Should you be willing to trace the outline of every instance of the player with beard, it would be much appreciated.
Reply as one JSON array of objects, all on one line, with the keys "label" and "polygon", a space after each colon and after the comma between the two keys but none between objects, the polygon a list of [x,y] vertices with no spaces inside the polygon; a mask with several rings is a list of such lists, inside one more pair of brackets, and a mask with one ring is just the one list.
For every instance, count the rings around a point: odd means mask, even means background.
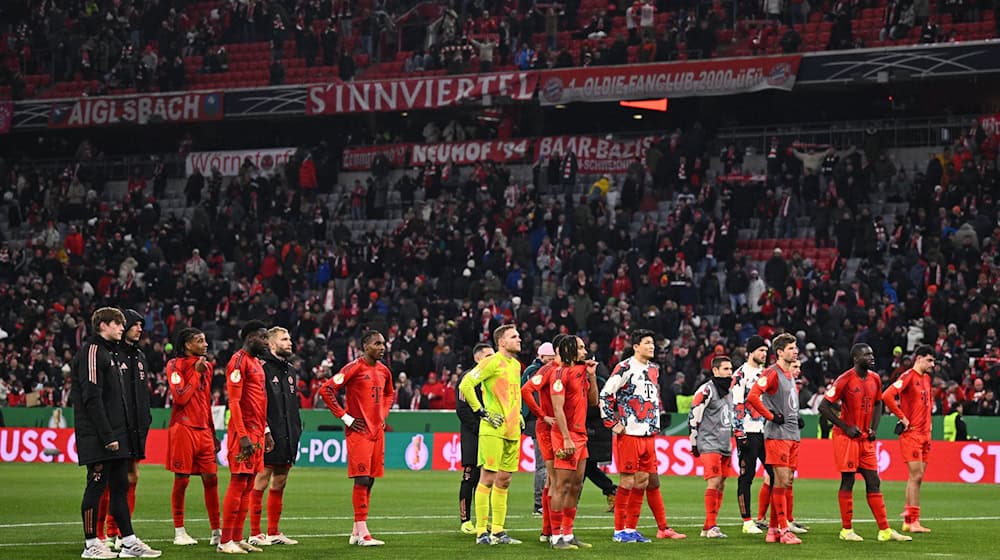
[{"label": "player with beard", "polygon": [[[267,388],[267,421],[275,444],[273,450],[264,455],[264,469],[256,476],[251,494],[250,515],[251,536],[247,541],[252,545],[258,546],[279,545],[296,545],[298,541],[287,537],[279,529],[279,522],[283,507],[283,494],[289,473],[297,455],[302,426],[299,411],[299,403],[296,387],[296,373],[288,360],[292,355],[292,342],[287,330],[281,327],[272,327],[268,332],[269,351],[262,356]],[[267,534],[262,533],[261,525],[263,494],[270,484],[267,502]]]}]

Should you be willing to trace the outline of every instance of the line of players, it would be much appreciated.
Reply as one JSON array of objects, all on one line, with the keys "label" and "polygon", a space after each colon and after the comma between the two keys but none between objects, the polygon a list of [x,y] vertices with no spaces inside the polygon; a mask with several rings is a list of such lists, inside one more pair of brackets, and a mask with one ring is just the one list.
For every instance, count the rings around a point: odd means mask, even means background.
[{"label": "line of players", "polygon": [[[221,449],[212,415],[211,396],[214,365],[206,360],[208,346],[204,333],[190,327],[177,333],[177,355],[165,366],[173,403],[168,432],[166,468],[175,474],[171,500],[175,530],[173,544],[181,546],[198,544],[185,528],[185,494],[191,475],[201,476],[211,532],[210,544],[220,553],[239,554],[262,551],[261,546],[298,544],[279,530],[285,484],[297,454],[301,431],[295,375],[289,360],[293,346],[287,329],[250,320],[239,333],[243,346],[230,359],[225,370],[230,416],[227,426],[227,457],[231,476],[220,511],[216,455]],[[87,468],[87,480],[81,508],[86,542],[81,558],[158,557],[163,553],[150,547],[135,536],[132,525],[139,462],[143,459],[150,420],[147,384],[148,367],[137,342],[141,339],[143,319],[138,312],[107,307],[96,310],[91,319],[93,333],[73,359],[75,424],[79,463]],[[356,520],[349,544],[375,546],[385,544],[371,536],[366,523],[373,480],[384,473],[384,425],[394,396],[390,371],[382,362],[386,342],[381,334],[371,331],[362,334],[363,355],[345,366],[321,387],[321,394],[330,411],[345,423],[349,477],[354,479],[353,501]],[[267,487],[267,534],[261,528],[262,505]],[[249,515],[251,537],[244,538],[245,523]],[[338,393],[345,391],[345,406],[340,404]],[[114,535],[113,547],[106,543]]]},{"label": "line of players", "polygon": [[[614,457],[622,476],[615,502],[615,542],[650,542],[636,530],[644,496],[657,519],[657,538],[685,539],[667,524],[657,471],[654,437],[659,431],[660,404],[653,332],[632,332],[631,357],[619,363],[598,395],[595,362],[589,359],[584,342],[576,336],[557,337],[552,343],[556,356],[521,385],[520,337],[513,325],[503,325],[494,332],[497,353],[485,346],[476,349],[477,366],[463,377],[459,389],[463,401],[480,421],[475,454],[463,436],[464,487],[459,504],[468,515],[471,456],[481,470],[475,489],[476,527],[463,527],[482,544],[519,544],[504,529],[509,484],[519,457],[522,398],[539,420],[537,442],[548,474],[542,499],[543,521],[542,540],[562,549],[590,547],[572,533],[587,455],[586,409],[599,404],[604,423],[615,434]],[[230,481],[219,520],[215,453],[219,451],[210,409],[212,365],[205,360],[208,345],[202,332],[190,328],[179,333],[179,355],[167,365],[174,404],[170,423],[167,468],[176,474],[172,499],[176,545],[197,544],[184,528],[184,495],[191,474],[201,475],[214,543],[219,552],[242,554],[270,544],[296,544],[278,530],[284,484],[296,454],[301,427],[290,363],[291,343],[287,330],[250,320],[239,333],[244,346],[230,359],[226,372],[231,418],[227,426]],[[749,358],[732,381],[732,362],[724,357],[712,362],[713,378],[697,389],[690,418],[692,453],[701,460],[708,483],[703,538],[725,537],[715,523],[730,467],[730,435],[736,435],[741,467],[739,502],[745,533],[763,532],[749,517],[749,491],[759,458],[770,470],[761,494],[760,521],[770,505],[767,541],[797,544],[805,527],[794,522],[792,485],[801,426],[795,382],[799,372],[797,343],[792,335],[778,335],[772,344],[778,361],[766,371],[767,349],[763,339],[751,337],[747,349]],[[82,507],[86,544],[83,558],[157,557],[161,554],[136,538],[130,527],[139,459],[143,459],[149,410],[134,394],[148,371],[138,343],[143,319],[137,312],[102,308],[91,317],[94,334],[74,357],[76,426],[80,463],[89,469]],[[911,540],[888,528],[873,445],[883,402],[900,420],[897,430],[909,471],[903,532],[930,532],[919,523],[919,491],[930,448],[929,374],[935,364],[932,348],[918,347],[914,366],[881,395],[870,346],[860,344],[851,349],[855,367],[841,375],[825,396],[821,413],[833,422],[835,459],[843,475],[839,496],[843,522],[841,540],[862,540],[851,528],[853,482],[858,472],[865,478],[868,502],[879,524],[878,540]],[[331,412],[345,424],[355,522],[349,543],[374,547],[385,543],[372,537],[366,523],[374,479],[384,475],[384,428],[393,397],[392,374],[384,364],[385,338],[371,330],[361,335],[363,354],[322,385],[321,395]],[[108,491],[111,517],[117,524],[118,555],[98,538],[101,496]],[[268,534],[260,530],[261,501],[269,483]],[[251,517],[251,538],[242,538],[247,514]],[[345,390],[344,406],[337,398]]]},{"label": "line of players", "polygon": [[[660,429],[659,371],[652,361],[655,349],[655,334],[639,329],[630,335],[632,355],[619,364],[598,393],[594,362],[589,360],[585,345],[578,337],[560,335],[540,349],[554,351],[555,356],[541,355],[543,366],[528,372],[519,394],[537,421],[535,443],[545,464],[541,540],[556,549],[590,548],[572,533],[587,454],[586,407],[599,405],[603,422],[615,434],[614,453],[621,480],[616,498],[613,542],[651,542],[637,530],[644,495],[657,521],[657,539],[682,539],[686,537],[668,526],[659,485],[654,439]],[[747,361],[734,373],[729,357],[716,357],[711,364],[713,377],[696,390],[689,419],[691,451],[701,462],[706,482],[705,520],[700,537],[727,538],[716,523],[727,477],[731,476],[731,440],[735,435],[740,466],[738,500],[744,534],[766,534],[765,542],[800,545],[808,527],[795,521],[793,483],[802,426],[796,381],[800,373],[797,342],[793,335],[781,334],[772,341],[777,361],[767,368],[768,345],[759,335],[747,340]],[[834,461],[842,475],[838,498],[842,518],[841,541],[863,541],[853,529],[853,485],[858,473],[865,479],[867,502],[878,524],[878,542],[913,540],[889,527],[878,475],[875,442],[883,402],[900,420],[896,430],[910,475],[906,491],[903,532],[922,533],[931,531],[920,524],[919,491],[930,451],[930,374],[934,366],[934,351],[926,345],[916,349],[914,366],[883,392],[869,345],[859,343],[852,348],[853,368],[840,375],[825,395],[819,412],[835,426],[833,435]],[[459,416],[463,417],[462,446],[463,477],[459,500],[462,533],[474,533],[478,544],[521,544],[504,530],[507,489],[517,464],[521,419],[516,388],[520,339],[512,325],[499,328],[493,337],[500,350],[496,356],[488,345],[478,345],[473,353],[477,366],[463,377],[459,387]],[[765,480],[760,492],[757,521],[750,516],[750,493],[758,462],[765,466]],[[475,524],[471,520],[472,487],[475,491]]]}]

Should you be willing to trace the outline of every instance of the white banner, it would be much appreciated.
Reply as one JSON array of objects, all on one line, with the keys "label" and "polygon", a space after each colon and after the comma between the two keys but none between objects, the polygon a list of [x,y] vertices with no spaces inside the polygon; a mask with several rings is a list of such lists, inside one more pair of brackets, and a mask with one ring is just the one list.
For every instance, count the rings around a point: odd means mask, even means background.
[{"label": "white banner", "polygon": [[199,169],[203,175],[210,175],[213,168],[218,168],[223,176],[237,176],[244,161],[248,158],[259,169],[260,173],[267,174],[273,173],[278,165],[284,164],[295,153],[296,147],[266,149],[198,152],[190,153],[186,158],[186,175],[192,175],[195,168]]}]

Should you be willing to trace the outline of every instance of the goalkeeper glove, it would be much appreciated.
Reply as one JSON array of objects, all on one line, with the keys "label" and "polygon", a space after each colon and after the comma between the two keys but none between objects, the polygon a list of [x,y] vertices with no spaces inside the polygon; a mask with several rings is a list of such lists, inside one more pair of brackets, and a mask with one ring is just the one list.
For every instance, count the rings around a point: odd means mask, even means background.
[{"label": "goalkeeper glove", "polygon": [[772,411],[773,417],[770,421],[777,425],[781,425],[785,423],[785,419],[784,415],[780,412],[776,412]]}]

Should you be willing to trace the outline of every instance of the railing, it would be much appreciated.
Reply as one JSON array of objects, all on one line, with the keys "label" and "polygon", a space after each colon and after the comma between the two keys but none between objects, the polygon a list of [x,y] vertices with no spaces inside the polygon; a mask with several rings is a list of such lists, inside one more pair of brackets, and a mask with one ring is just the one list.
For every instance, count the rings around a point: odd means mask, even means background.
[{"label": "railing", "polygon": [[970,128],[975,115],[925,118],[893,119],[859,121],[802,123],[789,125],[754,127],[736,127],[719,130],[716,142],[726,145],[733,142],[741,147],[751,146],[760,153],[765,153],[769,150],[772,138],[777,137],[783,144],[798,141],[805,144],[828,145],[844,148],[852,145],[863,147],[867,129],[875,128],[879,131],[883,147],[888,148],[918,147],[949,144]]}]

